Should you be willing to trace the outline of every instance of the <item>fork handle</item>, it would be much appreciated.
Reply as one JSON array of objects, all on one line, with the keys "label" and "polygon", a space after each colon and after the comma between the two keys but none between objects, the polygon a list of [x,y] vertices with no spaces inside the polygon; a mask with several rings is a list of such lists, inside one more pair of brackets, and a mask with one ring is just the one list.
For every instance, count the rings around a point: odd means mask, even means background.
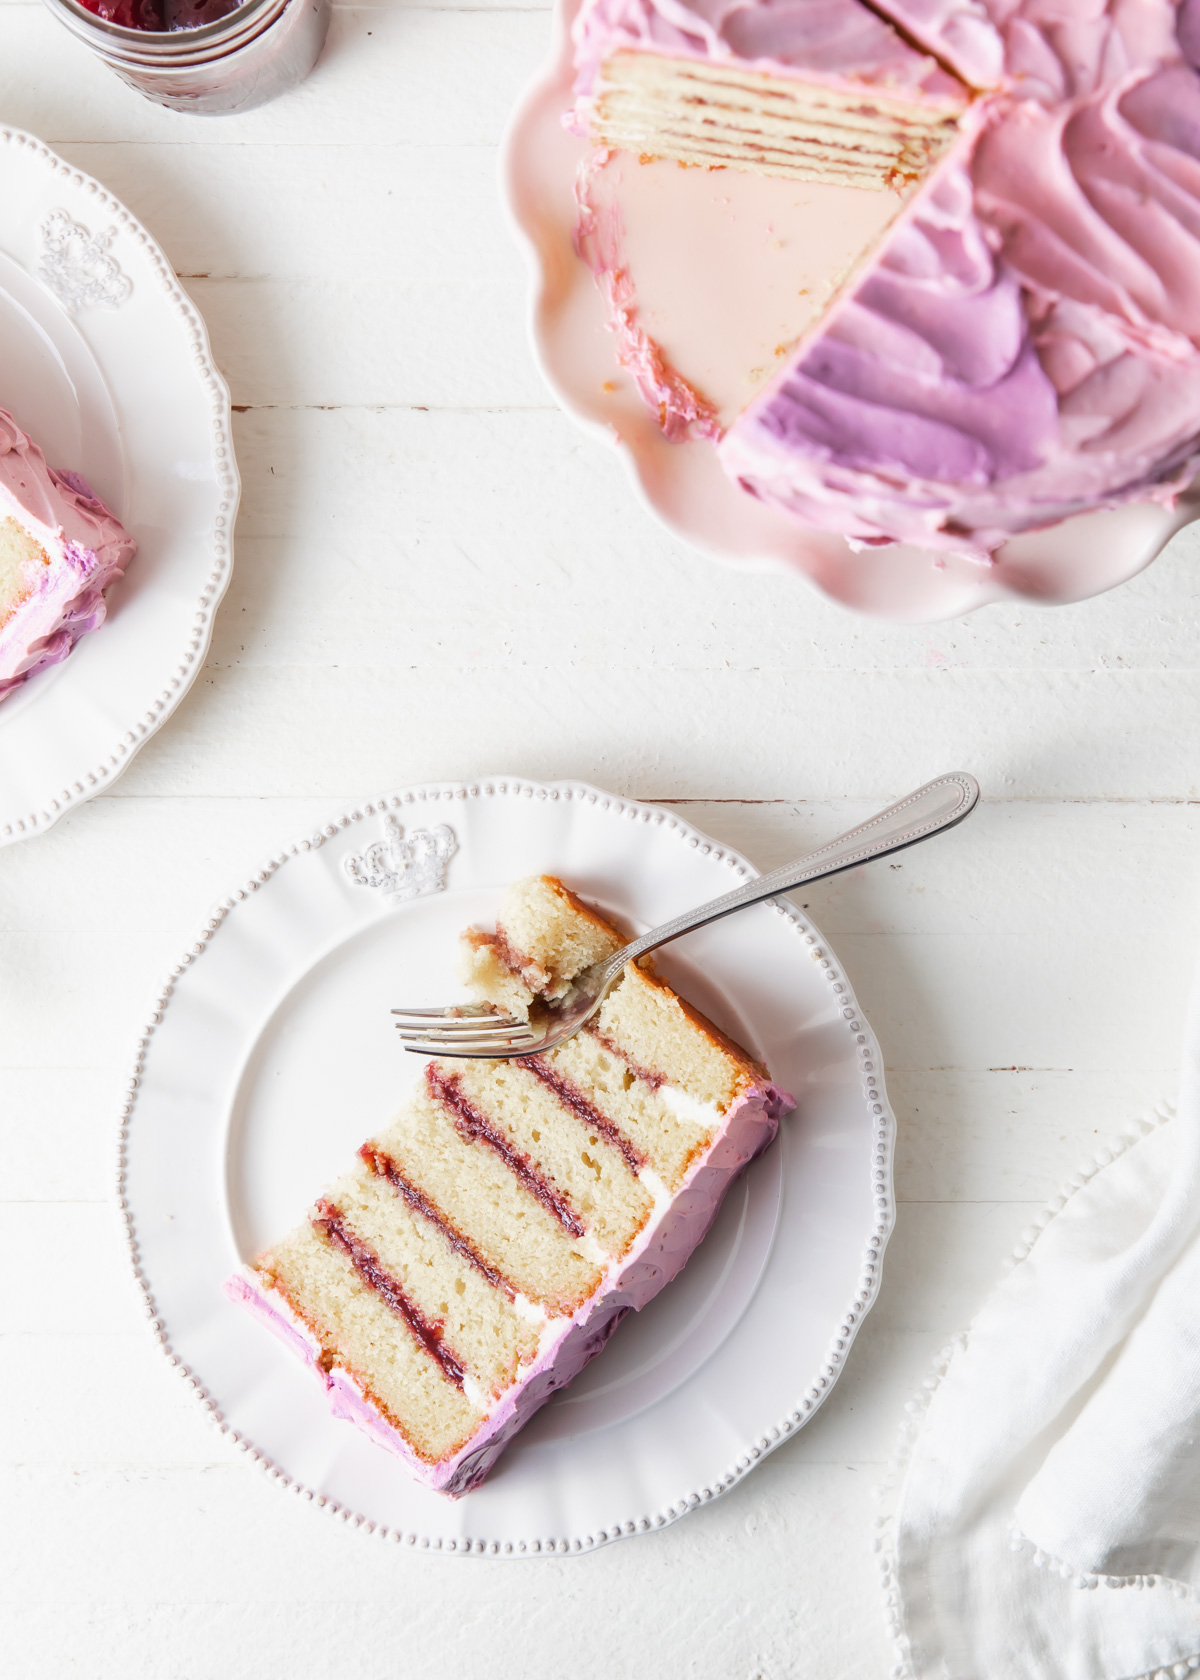
[{"label": "fork handle", "polygon": [[617,953],[622,966],[689,932],[773,896],[911,846],[965,820],[977,803],[981,790],[971,774],[957,771],[935,779],[859,826],[805,856],[652,929]]}]

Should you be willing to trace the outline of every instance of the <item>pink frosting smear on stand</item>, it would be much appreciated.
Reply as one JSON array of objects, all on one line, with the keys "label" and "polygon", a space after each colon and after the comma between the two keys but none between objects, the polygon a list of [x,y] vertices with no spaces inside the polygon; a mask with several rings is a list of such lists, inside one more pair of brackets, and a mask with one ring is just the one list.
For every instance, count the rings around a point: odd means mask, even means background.
[{"label": "pink frosting smear on stand", "polygon": [[605,1345],[626,1312],[640,1309],[677,1275],[714,1222],[725,1194],[744,1170],[775,1139],[782,1116],[795,1106],[792,1096],[770,1083],[747,1092],[730,1106],[717,1140],[658,1217],[651,1220],[625,1256],[614,1264],[604,1284],[573,1317],[551,1321],[537,1356],[455,1455],[434,1465],[421,1460],[344,1367],[325,1368],[319,1343],[279,1294],[248,1269],[237,1272],[224,1284],[225,1295],[271,1329],[294,1355],[298,1355],[323,1384],[332,1416],[352,1422],[375,1443],[398,1456],[412,1475],[429,1488],[457,1498],[481,1483],[506,1445],[555,1392],[569,1384]]},{"label": "pink frosting smear on stand", "polygon": [[[80,475],[49,468],[42,453],[7,412],[0,410],[0,641],[0,701],[37,672],[64,659],[81,636],[97,628],[106,617],[104,590],[122,576],[138,545]],[[4,566],[4,555],[18,544],[21,556]]]},{"label": "pink frosting smear on stand", "polygon": [[586,0],[576,21],[575,129],[584,133],[599,65],[614,49],[627,48],[885,89],[935,104],[956,84],[971,100],[949,153],[914,193],[829,307],[804,329],[748,402],[715,424],[709,393],[661,349],[642,317],[638,266],[626,257],[620,193],[604,187],[613,156],[597,151],[581,170],[578,245],[606,293],[623,363],[632,370],[668,436],[709,436],[726,471],[747,491],[813,529],[840,533],[858,547],[905,543],[988,562],[1006,540],[1091,509],[1147,500],[1173,506],[1200,466],[1200,0],[874,0],[869,9],[855,0]]}]

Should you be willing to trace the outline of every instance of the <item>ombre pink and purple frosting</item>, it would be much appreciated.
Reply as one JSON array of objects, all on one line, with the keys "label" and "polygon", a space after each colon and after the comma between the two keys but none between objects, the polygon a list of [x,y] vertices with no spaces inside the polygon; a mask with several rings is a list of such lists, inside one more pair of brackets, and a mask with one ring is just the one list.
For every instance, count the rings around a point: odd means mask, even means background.
[{"label": "ombre pink and purple frosting", "polygon": [[523,1370],[454,1457],[433,1464],[420,1457],[347,1370],[324,1359],[319,1340],[282,1297],[248,1267],[234,1274],[224,1285],[225,1294],[270,1329],[323,1383],[332,1416],[354,1423],[371,1441],[398,1456],[418,1482],[455,1498],[480,1485],[507,1444],[549,1399],[573,1380],[604,1347],[626,1312],[643,1308],[680,1270],[712,1226],[726,1193],[744,1170],[775,1138],[782,1117],[794,1107],[794,1098],[773,1083],[748,1090],[731,1105],[713,1145],[692,1169],[667,1207],[652,1217],[623,1260],[617,1261],[603,1284],[572,1317],[549,1320],[535,1361]]},{"label": "ombre pink and purple frosting", "polygon": [[957,77],[972,95],[957,143],[897,218],[868,268],[715,443],[723,466],[746,490],[811,527],[840,533],[859,546],[901,542],[987,560],[1008,538],[1089,509],[1149,500],[1170,504],[1192,483],[1200,458],[1200,0],[871,0],[618,0],[586,0],[576,24],[577,116],[582,124],[600,62],[619,46],[740,63],[815,79],[829,75],[938,100]]},{"label": "ombre pink and purple frosting", "polygon": [[123,575],[138,545],[80,475],[48,467],[43,454],[7,411],[0,410],[0,528],[10,519],[36,550],[36,557],[23,562],[0,604],[0,701],[37,672],[64,659],[81,636],[99,627],[106,615],[104,590]]}]

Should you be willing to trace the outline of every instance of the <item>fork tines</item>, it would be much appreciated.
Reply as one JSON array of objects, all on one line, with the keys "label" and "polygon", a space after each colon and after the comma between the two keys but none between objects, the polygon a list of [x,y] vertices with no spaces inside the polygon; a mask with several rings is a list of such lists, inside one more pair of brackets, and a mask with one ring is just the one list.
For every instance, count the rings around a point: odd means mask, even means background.
[{"label": "fork tines", "polygon": [[473,1020],[482,1020],[494,1025],[503,1025],[516,1022],[518,1018],[498,1011],[488,1004],[478,1003],[467,1003],[434,1008],[424,1007],[393,1007],[389,1013],[401,1018],[414,1020],[455,1022]]},{"label": "fork tines", "polygon": [[398,1018],[395,1023],[406,1050],[486,1056],[491,1051],[509,1050],[535,1041],[538,1036],[526,1022],[508,1014],[498,1013],[482,1005],[465,1005],[448,1009],[396,1008],[390,1012]]}]

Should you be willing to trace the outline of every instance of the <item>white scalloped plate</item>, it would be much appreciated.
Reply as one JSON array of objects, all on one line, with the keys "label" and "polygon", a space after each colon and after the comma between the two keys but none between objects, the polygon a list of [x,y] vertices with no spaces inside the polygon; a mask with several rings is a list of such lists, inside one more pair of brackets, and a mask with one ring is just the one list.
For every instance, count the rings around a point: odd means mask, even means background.
[{"label": "white scalloped plate", "polygon": [[[229,390],[213,366],[204,325],[157,245],[117,199],[27,134],[0,127],[0,400],[42,448],[51,464],[82,473],[137,539],[140,547],[125,578],[107,591],[108,617],[100,630],[83,638],[65,661],[34,677],[0,704],[0,846],[42,832],[74,805],[109,786],[177,705],[203,664],[216,606],[228,583],[239,485],[231,446]],[[48,276],[47,223],[59,211],[72,223],[70,263]],[[94,283],[92,298],[82,295],[89,273]]]},{"label": "white scalloped plate", "polygon": [[[646,507],[668,530],[695,549],[721,562],[798,572],[842,605],[896,622],[930,622],[952,618],[995,600],[1022,598],[1058,605],[1096,595],[1131,578],[1154,559],[1177,530],[1200,514],[1195,490],[1173,510],[1149,502],[1086,514],[1008,542],[990,567],[901,545],[856,553],[838,536],[808,530],[744,492],[725,474],[709,441],[667,442],[618,359],[600,291],[574,247],[576,171],[589,145],[564,129],[563,118],[572,106],[573,65],[569,31],[579,0],[556,0],[552,53],[514,111],[504,148],[503,177],[507,204],[531,261],[533,276],[532,339],[543,374],[563,408],[590,433],[618,445]],[[696,243],[695,256],[687,257],[690,230],[688,204],[682,193],[665,235],[683,254],[672,266],[707,273],[721,256],[709,237]],[[733,268],[720,284],[729,296],[738,296]]]},{"label": "white scalloped plate", "polygon": [[[290,1226],[397,1104],[422,1065],[397,1047],[388,1006],[455,997],[456,936],[465,925],[493,917],[503,885],[530,872],[550,871],[636,928],[651,926],[756,872],[667,812],[575,785],[498,780],[412,788],[366,805],[284,850],[216,909],[156,1000],[124,1112],[122,1206],[155,1334],[226,1434],[292,1491],[414,1547],[516,1556],[580,1550],[663,1525],[721,1493],[811,1417],[834,1384],[859,1324],[873,1301],[892,1216],[892,1129],[878,1049],[832,952],[789,903],[764,904],[697,933],[663,953],[663,969],[724,1026],[757,1051],[799,1102],[776,1143],[731,1193],[712,1233],[673,1285],[619,1330],[604,1354],[530,1423],[479,1490],[455,1502],[417,1486],[396,1460],[328,1412],[319,1383],[220,1289],[237,1264]],[[393,812],[408,833],[446,823],[457,842],[441,887],[399,903],[352,879],[346,863],[382,837]]]}]

